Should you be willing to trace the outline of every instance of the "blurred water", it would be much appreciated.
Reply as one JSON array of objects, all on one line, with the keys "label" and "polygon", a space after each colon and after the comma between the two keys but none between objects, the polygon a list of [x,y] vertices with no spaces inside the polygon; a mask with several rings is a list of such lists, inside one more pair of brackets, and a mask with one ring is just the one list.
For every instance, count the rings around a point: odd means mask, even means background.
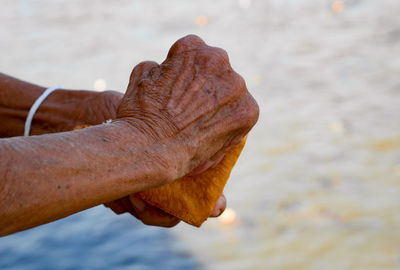
[{"label": "blurred water", "polygon": [[[260,105],[260,120],[249,137],[244,151],[225,190],[229,205],[237,214],[236,222],[228,226],[217,220],[210,220],[200,230],[182,224],[170,231],[206,269],[274,269],[285,270],[314,269],[400,270],[400,59],[400,1],[396,0],[296,0],[147,1],[63,0],[54,1],[36,0],[4,0],[0,11],[0,70],[23,79],[47,86],[62,85],[67,88],[92,89],[96,81],[106,82],[107,88],[124,91],[132,66],[143,60],[163,61],[170,45],[177,39],[189,33],[199,34],[207,43],[227,49],[233,68],[245,78],[248,87]],[[145,230],[152,240],[139,240],[138,252],[153,254],[157,248],[145,243],[171,237],[162,230],[125,226],[123,233],[99,225],[114,223],[114,218],[107,215],[113,221],[98,222],[97,218],[85,218],[76,225],[73,217],[60,223],[76,228],[68,241],[56,242],[59,248],[47,247],[36,253],[35,246],[27,245],[23,252],[41,257],[60,250],[53,260],[75,265],[81,261],[63,254],[75,246],[71,242],[86,239],[86,251],[103,245],[115,251],[119,245],[127,247]],[[41,231],[56,225],[50,225],[0,240],[3,250],[15,250],[27,243],[49,239]],[[112,265],[120,263],[123,258],[100,260],[102,252],[84,256]],[[114,236],[95,243],[83,236],[97,234]],[[65,239],[64,231],[57,229],[56,239]],[[175,238],[164,245],[180,245]],[[108,243],[115,238],[121,239],[111,247]],[[157,263],[162,257],[155,257],[150,263]],[[3,256],[0,261],[15,259]],[[101,226],[91,231],[90,226]],[[182,260],[179,251],[176,260]]]},{"label": "blurred water", "polygon": [[29,270],[78,269],[135,269],[139,270],[162,269],[201,269],[199,264],[188,251],[186,247],[169,234],[166,229],[151,227],[146,227],[127,214],[119,216],[114,215],[110,210],[100,206],[52,223],[30,230],[11,235],[0,239],[0,270],[14,270],[25,269]]}]

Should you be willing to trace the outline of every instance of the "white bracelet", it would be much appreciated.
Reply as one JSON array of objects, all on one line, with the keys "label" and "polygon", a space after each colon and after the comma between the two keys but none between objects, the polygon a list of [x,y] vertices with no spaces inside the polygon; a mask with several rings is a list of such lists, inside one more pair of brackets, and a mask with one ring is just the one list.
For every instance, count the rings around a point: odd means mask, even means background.
[{"label": "white bracelet", "polygon": [[47,97],[48,96],[54,91],[62,88],[59,86],[56,86],[48,88],[41,94],[43,95],[39,96],[30,109],[30,110],[26,119],[25,124],[24,132],[24,136],[29,136],[32,120],[34,115],[41,104]]}]

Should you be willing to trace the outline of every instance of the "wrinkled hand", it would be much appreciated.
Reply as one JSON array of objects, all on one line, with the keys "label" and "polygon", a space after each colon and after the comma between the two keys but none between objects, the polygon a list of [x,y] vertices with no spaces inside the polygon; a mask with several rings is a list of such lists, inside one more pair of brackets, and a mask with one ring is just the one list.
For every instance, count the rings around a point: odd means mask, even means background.
[{"label": "wrinkled hand", "polygon": [[[119,215],[125,213],[129,213],[147,225],[165,227],[172,227],[178,224],[181,220],[151,205],[132,194],[124,197],[104,204],[104,206],[110,208],[115,213]],[[107,91],[98,93],[89,99],[82,101],[82,107],[80,107],[85,109],[79,114],[77,114],[77,120],[85,123],[89,123],[93,125],[100,124],[109,119],[115,119],[116,115],[116,110],[122,98],[122,94],[115,91]],[[226,207],[226,199],[224,195],[222,195],[217,202],[210,217],[217,217],[223,213]]]},{"label": "wrinkled hand", "polygon": [[154,62],[143,62],[136,66],[132,72],[127,90],[117,112],[117,118],[127,123],[142,135],[143,139],[150,143],[162,145],[154,158],[154,167],[158,166],[171,175],[160,175],[160,182],[154,184],[160,185],[168,183],[189,173],[196,168],[195,173],[199,173],[215,165],[232,146],[240,142],[257,121],[259,112],[258,105],[247,90],[243,79],[231,68],[226,52],[221,49],[208,46],[197,36],[190,35],[179,40],[172,46],[165,61],[160,65]]},{"label": "wrinkled hand", "polygon": [[[193,175],[198,174],[218,164],[222,159],[225,153],[234,145],[240,142],[257,121],[259,112],[258,106],[247,90],[243,79],[232,70],[226,53],[221,49],[208,46],[199,38],[191,35],[178,40],[171,48],[165,61],[160,65],[154,62],[143,62],[136,66],[132,72],[126,93],[117,111],[117,118],[128,123],[141,133],[145,139],[151,142],[164,144],[170,147],[168,154],[164,156],[160,151],[155,159],[158,165],[164,166],[167,171],[176,170],[166,181],[159,184],[165,184],[189,173]],[[180,220],[148,204],[134,195],[130,195],[115,201],[105,204],[118,214],[129,212],[146,224],[168,227],[176,225]],[[226,200],[223,194],[215,206],[211,216],[218,216],[225,210]]]},{"label": "wrinkled hand", "polygon": [[[77,110],[75,122],[81,124],[89,124],[93,125],[100,124],[109,119],[115,119],[117,107],[121,101],[123,95],[121,93],[114,91],[105,91],[103,92],[93,92],[93,95],[89,96],[81,101],[76,107],[82,109],[78,111]],[[112,210],[117,214],[129,213],[147,225],[166,227],[172,227],[176,225],[180,222],[180,219],[168,214],[157,208],[149,204],[134,195],[134,194],[105,204],[104,205]],[[216,217],[223,213],[226,206],[226,200],[224,195],[222,195],[215,206],[211,217]]]},{"label": "wrinkled hand", "polygon": [[[153,62],[144,62],[136,66],[132,72],[126,93],[118,108],[116,117],[127,122],[145,135],[146,140],[164,143],[172,147],[169,152],[174,155],[164,156],[160,153],[156,160],[168,170],[175,168],[176,172],[170,176],[164,184],[179,178],[189,173],[198,174],[216,165],[233,145],[239,143],[257,121],[258,115],[258,106],[247,90],[243,79],[231,69],[226,52],[220,49],[207,46],[201,39],[195,36],[188,36],[174,43],[169,52],[167,59],[160,65]],[[118,214],[129,212],[145,224],[168,227],[176,225],[180,220],[148,204],[133,195],[104,204]],[[112,108],[106,113],[93,111],[83,113],[82,117],[93,115],[94,119],[85,119],[84,123],[97,124],[115,118],[113,109],[120,100],[113,97],[105,108]],[[224,211],[226,204],[225,196],[221,196],[214,208],[211,216],[218,216]]]}]

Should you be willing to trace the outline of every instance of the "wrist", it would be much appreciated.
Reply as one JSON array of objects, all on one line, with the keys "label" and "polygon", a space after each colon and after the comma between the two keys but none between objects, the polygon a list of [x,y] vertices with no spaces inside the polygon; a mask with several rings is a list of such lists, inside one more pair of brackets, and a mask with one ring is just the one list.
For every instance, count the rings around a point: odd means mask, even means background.
[{"label": "wrist", "polygon": [[141,127],[143,124],[140,120],[132,119],[116,119],[110,124],[104,125],[112,127],[113,137],[119,138],[118,139],[117,147],[124,149],[129,152],[135,153],[136,151],[140,152],[145,162],[142,168],[146,173],[146,177],[148,186],[144,189],[160,186],[171,182],[181,177],[187,173],[182,165],[187,163],[185,155],[181,145],[178,145],[175,138],[169,138],[157,140],[150,134],[146,133],[146,129]]},{"label": "wrist", "polygon": [[81,91],[58,89],[49,95],[43,102],[34,116],[31,129],[31,135],[68,131],[72,130],[75,126],[79,125],[86,124],[82,118],[83,117],[78,117],[83,106],[85,100],[96,94],[96,92],[88,91]]}]

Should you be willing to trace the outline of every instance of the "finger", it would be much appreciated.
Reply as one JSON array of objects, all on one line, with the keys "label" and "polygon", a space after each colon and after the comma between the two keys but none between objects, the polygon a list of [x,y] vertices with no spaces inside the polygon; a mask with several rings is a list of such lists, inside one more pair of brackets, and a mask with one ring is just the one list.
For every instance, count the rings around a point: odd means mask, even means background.
[{"label": "finger", "polygon": [[141,220],[144,224],[152,226],[168,227],[172,227],[178,224],[180,221],[179,219],[145,202],[139,198],[134,195],[130,195],[129,199],[136,211],[136,217]]},{"label": "finger", "polygon": [[202,173],[208,170],[209,169],[215,168],[223,159],[225,156],[225,151],[219,151],[219,152],[202,164],[189,173],[188,175],[191,176],[197,175]]},{"label": "finger", "polygon": [[195,35],[188,35],[184,37],[175,42],[171,47],[168,53],[167,58],[167,59],[174,56],[182,53],[182,52],[190,50],[200,46],[206,46],[205,42],[202,39]]},{"label": "finger", "polygon": [[194,59],[194,54],[186,54],[179,58],[175,58],[173,62],[166,64],[162,64],[163,73],[165,74],[168,72],[169,75],[160,80],[161,85],[166,85],[168,100],[167,106],[170,108],[175,108],[179,105],[177,104],[180,100],[180,98],[191,84],[194,79],[195,75],[195,70],[193,69]]},{"label": "finger", "polygon": [[124,207],[125,211],[138,218],[137,215],[136,210],[133,206],[129,198],[129,196],[122,197],[124,198],[119,199],[120,204]]},{"label": "finger", "polygon": [[212,169],[216,167],[219,163],[221,163],[227,153],[234,145],[238,144],[242,141],[245,136],[246,135],[240,135],[236,137],[226,144],[229,146],[222,147],[224,148],[220,150],[209,159],[202,164],[197,167],[188,174],[190,176],[196,175],[200,174],[209,169]]},{"label": "finger", "polygon": [[123,94],[119,92],[111,90],[109,90],[102,93],[106,102],[108,102],[109,108],[110,106],[110,111],[113,112],[112,118],[115,119],[116,117],[116,111],[123,97]]},{"label": "finger", "polygon": [[123,95],[124,94],[114,91],[109,90],[102,92],[98,93],[98,106],[96,109],[92,110],[96,117],[97,122],[93,123],[87,123],[90,124],[99,124],[104,122],[107,120],[111,119],[115,119],[117,114],[117,109],[122,99]]},{"label": "finger", "polygon": [[[211,103],[210,98],[208,93],[206,94],[204,90],[204,86],[207,82],[207,80],[201,76],[196,76],[195,72],[191,66],[186,66],[183,76],[178,76],[176,80],[177,81],[176,86],[171,94],[170,102],[169,103],[171,108],[174,108],[175,113],[178,120],[185,118],[195,118],[198,113],[192,113],[200,110],[204,111],[208,111],[214,108],[216,103]],[[185,59],[190,57],[188,55]]]},{"label": "finger", "polygon": [[[172,100],[176,100],[183,113],[180,117],[192,117],[193,113],[193,110],[213,111],[223,99],[218,98],[220,88],[224,88],[223,85],[215,86],[217,79],[221,78],[221,73],[226,73],[230,76],[234,76],[235,72],[231,72],[231,69],[227,53],[223,49],[206,46],[201,47],[203,48],[182,55],[171,60],[173,64],[187,58],[191,60],[186,61],[185,72],[190,74],[189,80],[187,75],[177,77],[186,79],[185,84],[177,88],[181,90],[173,92]],[[232,81],[230,77],[227,81]],[[231,86],[227,88],[231,90]],[[231,92],[228,96],[232,96]]]},{"label": "finger", "polygon": [[221,215],[224,211],[226,207],[226,199],[224,195],[222,194],[215,205],[211,214],[210,217],[217,217]]},{"label": "finger", "polygon": [[111,209],[115,214],[119,215],[125,213],[126,211],[125,209],[119,201],[120,200],[116,200],[106,203],[104,203],[104,206]]},{"label": "finger", "polygon": [[125,96],[132,96],[134,93],[139,82],[145,78],[149,78],[151,74],[153,74],[158,73],[153,70],[156,69],[160,66],[155,62],[153,61],[144,61],[135,66],[135,67],[131,73],[130,78],[130,79],[127,90]]}]

